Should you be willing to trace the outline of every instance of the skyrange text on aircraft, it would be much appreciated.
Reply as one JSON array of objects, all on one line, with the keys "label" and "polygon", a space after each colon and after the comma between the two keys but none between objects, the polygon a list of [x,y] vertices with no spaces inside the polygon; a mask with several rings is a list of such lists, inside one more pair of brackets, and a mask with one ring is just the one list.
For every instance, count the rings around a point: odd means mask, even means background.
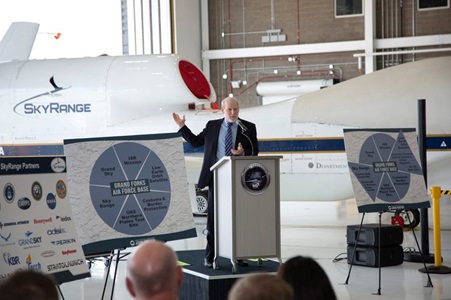
[{"label": "skyrange text on aircraft", "polygon": [[[43,96],[49,96],[53,97],[58,95],[59,96],[61,95],[57,93],[67,89],[71,87],[60,87],[55,83],[53,75],[49,80],[50,84],[54,87],[54,90],[36,95],[30,98],[24,100],[20,102],[14,106],[14,112],[21,115],[30,115],[47,114],[80,113],[91,112],[91,103],[62,104],[55,102],[51,102],[47,104],[34,104],[29,102],[33,100],[39,98]],[[22,113],[17,109],[22,107],[23,103]]]},{"label": "skyrange text on aircraft", "polygon": [[23,107],[23,114],[27,115],[46,114],[51,114],[74,113],[88,113],[92,112],[91,107],[91,103],[73,104],[61,104],[54,102],[47,104],[41,104],[37,105],[30,103],[25,104]]}]

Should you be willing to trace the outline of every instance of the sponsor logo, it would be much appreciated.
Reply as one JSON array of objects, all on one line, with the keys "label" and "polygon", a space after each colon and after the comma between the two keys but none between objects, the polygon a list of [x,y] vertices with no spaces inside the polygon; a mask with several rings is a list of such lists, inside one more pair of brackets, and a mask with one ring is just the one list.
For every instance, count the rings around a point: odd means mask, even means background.
[{"label": "sponsor logo", "polygon": [[73,249],[69,250],[65,250],[61,251],[62,255],[68,255],[77,253],[77,250]]},{"label": "sponsor logo", "polygon": [[66,163],[64,159],[62,158],[56,157],[58,158],[54,158],[51,162],[51,168],[54,172],[59,173],[64,172],[66,168]]},{"label": "sponsor logo", "polygon": [[15,195],[15,191],[14,186],[10,183],[6,183],[8,184],[5,184],[3,192],[4,199],[5,199],[7,203],[11,203],[14,201]]},{"label": "sponsor logo", "polygon": [[39,182],[38,183],[37,181],[32,184],[31,190],[33,198],[38,201],[42,198],[42,187]]},{"label": "sponsor logo", "polygon": [[18,225],[29,224],[29,221],[27,220],[23,220],[25,221],[10,222],[6,222],[4,223],[0,222],[0,229],[3,229],[1,228],[11,226]]},{"label": "sponsor logo", "polygon": [[50,217],[46,219],[35,219],[33,220],[34,224],[43,224],[50,223],[52,222],[52,218]]},{"label": "sponsor logo", "polygon": [[58,228],[54,227],[56,228],[50,229],[47,231],[47,235],[56,235],[66,233],[66,232],[65,228],[60,227]]},{"label": "sponsor logo", "polygon": [[0,238],[4,240],[6,242],[8,242],[9,238],[10,240],[11,234],[10,232],[9,235],[5,236],[4,237],[1,233],[0,236]]},{"label": "sponsor logo", "polygon": [[16,241],[14,240],[12,240],[10,241],[12,234],[10,233],[6,235],[4,235],[0,234],[0,237],[3,241],[0,242],[0,247],[12,246],[16,245]]},{"label": "sponsor logo", "polygon": [[76,239],[75,238],[72,238],[68,239],[64,239],[51,241],[52,244],[56,246],[64,245],[74,243],[76,242]]},{"label": "sponsor logo", "polygon": [[42,241],[42,237],[31,237],[32,234],[33,236],[33,232],[27,231],[27,232],[23,234],[27,237],[26,238],[20,239],[18,241],[19,246],[21,246],[25,249],[39,247]]},{"label": "sponsor logo", "polygon": [[42,257],[46,258],[51,257],[55,255],[55,251],[51,250],[45,250],[47,251],[43,251],[41,254],[41,258]]},{"label": "sponsor logo", "polygon": [[27,263],[28,269],[29,269],[37,271],[41,271],[42,267],[40,263],[39,262],[35,264],[33,264],[32,258],[30,254],[29,254],[26,259],[26,265]]},{"label": "sponsor logo", "polygon": [[67,216],[56,216],[56,219],[61,221],[62,222],[66,222],[71,221],[71,217]]},{"label": "sponsor logo", "polygon": [[63,180],[58,180],[57,184],[56,185],[56,192],[58,196],[62,199],[64,199],[65,198],[67,194],[67,190],[66,185]]},{"label": "sponsor logo", "polygon": [[8,264],[10,266],[14,266],[20,264],[20,261],[18,256],[12,256],[9,252],[5,252],[4,254],[3,252],[3,258],[6,264]]},{"label": "sponsor logo", "polygon": [[49,193],[47,196],[47,197],[46,201],[49,208],[53,210],[54,209],[55,209],[57,202],[56,204],[56,199],[54,194],[53,193]]},{"label": "sponsor logo", "polygon": [[31,207],[31,200],[25,197],[23,197],[19,199],[17,203],[18,207],[22,209],[22,210],[26,210]]},{"label": "sponsor logo", "polygon": [[258,163],[251,163],[245,168],[241,174],[241,182],[242,186],[249,194],[256,195],[263,193],[269,185],[270,181],[270,176],[269,172],[262,164]]},{"label": "sponsor logo", "polygon": [[51,271],[69,268],[70,267],[81,265],[85,263],[83,259],[75,259],[77,260],[72,260],[70,261],[53,264],[49,264],[47,267],[47,271]]}]

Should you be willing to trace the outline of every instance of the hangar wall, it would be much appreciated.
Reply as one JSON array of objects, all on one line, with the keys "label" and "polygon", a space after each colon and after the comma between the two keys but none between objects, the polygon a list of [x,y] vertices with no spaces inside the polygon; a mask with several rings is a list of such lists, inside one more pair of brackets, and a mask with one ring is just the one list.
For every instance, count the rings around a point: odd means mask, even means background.
[{"label": "hangar wall", "polygon": [[[335,1],[325,0],[310,1],[306,0],[220,0],[218,1],[208,1],[209,29],[209,49],[238,49],[256,47],[265,47],[348,41],[364,40],[364,16],[335,17]],[[210,60],[210,78],[220,100],[231,93],[239,99],[242,107],[258,105],[259,100],[255,89],[259,82],[313,79],[333,79],[338,83],[364,74],[364,69],[359,69],[358,60],[352,55],[358,51],[336,52],[332,49],[329,53],[299,55],[295,52],[291,55],[277,56],[272,55],[248,58],[218,59]],[[375,39],[383,39],[436,35],[451,34],[451,11],[450,7],[439,9],[417,10],[418,0],[382,0],[375,3]],[[403,54],[376,57],[377,70],[408,62],[436,56],[451,55],[450,52]],[[280,39],[270,37],[274,42],[263,42],[268,32],[277,32],[285,37]],[[397,48],[383,50],[388,51],[405,50]],[[451,47],[447,44],[432,47]]]}]

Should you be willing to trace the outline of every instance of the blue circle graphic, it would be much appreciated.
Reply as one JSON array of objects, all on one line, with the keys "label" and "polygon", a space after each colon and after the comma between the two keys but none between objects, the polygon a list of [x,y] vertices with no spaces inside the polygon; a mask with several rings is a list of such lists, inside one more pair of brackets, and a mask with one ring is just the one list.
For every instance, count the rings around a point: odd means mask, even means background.
[{"label": "blue circle graphic", "polygon": [[124,234],[135,235],[147,234],[159,226],[164,219],[169,209],[171,196],[171,186],[167,171],[163,163],[155,153],[144,145],[134,142],[122,142],[114,145],[105,150],[99,157],[95,163],[90,175],[90,194],[92,203],[101,219],[113,229]]}]

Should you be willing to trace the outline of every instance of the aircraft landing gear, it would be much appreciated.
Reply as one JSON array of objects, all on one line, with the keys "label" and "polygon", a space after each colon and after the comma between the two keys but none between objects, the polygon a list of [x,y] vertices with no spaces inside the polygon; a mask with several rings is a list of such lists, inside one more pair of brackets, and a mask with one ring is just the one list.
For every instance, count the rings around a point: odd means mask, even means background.
[{"label": "aircraft landing gear", "polygon": [[208,190],[204,190],[196,189],[196,198],[197,210],[199,214],[205,214],[207,213],[208,201]]}]

